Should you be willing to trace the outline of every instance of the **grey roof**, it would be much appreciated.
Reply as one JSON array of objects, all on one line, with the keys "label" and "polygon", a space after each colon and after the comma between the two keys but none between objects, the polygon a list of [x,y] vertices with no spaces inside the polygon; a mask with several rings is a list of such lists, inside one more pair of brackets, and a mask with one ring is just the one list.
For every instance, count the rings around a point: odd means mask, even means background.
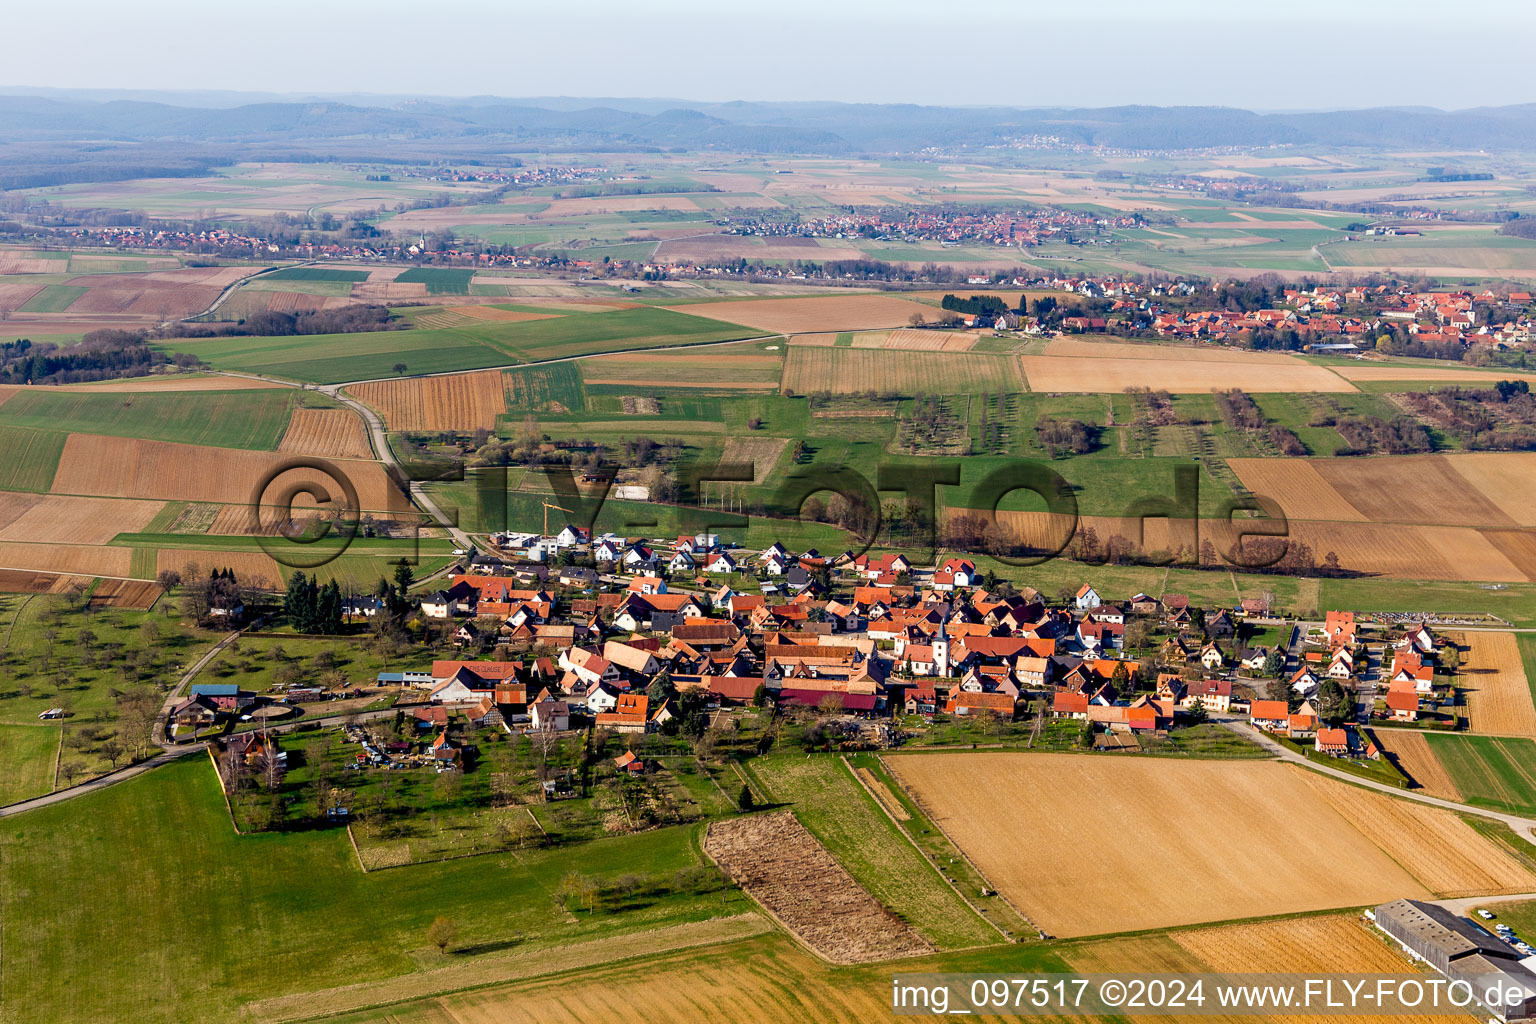
[{"label": "grey roof", "polygon": [[1508,945],[1478,925],[1435,904],[1409,899],[1401,899],[1375,908],[1378,922],[1390,921],[1419,943],[1421,949],[1435,949],[1448,961],[1473,953],[1486,953],[1513,962],[1514,954]]}]

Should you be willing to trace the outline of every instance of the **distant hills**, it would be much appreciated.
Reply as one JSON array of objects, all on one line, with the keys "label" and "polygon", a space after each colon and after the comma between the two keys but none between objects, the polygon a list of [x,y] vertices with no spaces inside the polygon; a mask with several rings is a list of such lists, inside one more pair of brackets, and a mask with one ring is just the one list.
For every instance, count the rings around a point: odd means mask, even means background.
[{"label": "distant hills", "polygon": [[0,98],[0,167],[11,166],[0,184],[25,184],[16,168],[44,155],[91,149],[121,157],[124,148],[137,149],[141,161],[152,151],[168,166],[248,153],[251,148],[322,155],[418,158],[428,149],[449,158],[530,148],[550,150],[710,150],[771,154],[878,155],[985,149],[1032,136],[1052,136],[1068,143],[1138,150],[1180,150],[1284,144],[1345,147],[1514,151],[1536,149],[1536,104],[1455,111],[1398,108],[1267,114],[1222,107],[1005,108],[879,104],[742,102],[706,103],[659,99],[350,97],[288,97],[220,92],[172,94],[18,90]]}]

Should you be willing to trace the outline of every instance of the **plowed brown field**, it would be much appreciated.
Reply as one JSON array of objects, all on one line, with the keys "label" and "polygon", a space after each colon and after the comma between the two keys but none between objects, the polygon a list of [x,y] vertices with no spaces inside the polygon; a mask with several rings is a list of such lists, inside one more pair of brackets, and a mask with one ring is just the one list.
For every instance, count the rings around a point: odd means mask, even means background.
[{"label": "plowed brown field", "polygon": [[156,583],[148,581],[108,579],[98,583],[88,602],[92,608],[125,608],[143,610],[151,608],[164,592]]},{"label": "plowed brown field", "polygon": [[857,963],[933,952],[933,947],[865,890],[788,810],[711,822],[706,832],[702,848],[711,858],[788,929],[817,954],[834,963]]},{"label": "plowed brown field", "polygon": [[1303,769],[1291,767],[1286,770],[1303,781],[1322,801],[1353,823],[1363,834],[1392,855],[1392,859],[1438,896],[1447,897],[1536,891],[1536,876],[1502,847],[1481,835],[1452,811],[1400,799],[1325,778]]},{"label": "plowed brown field", "polygon": [[[272,470],[286,466],[298,456],[72,433],[67,440],[52,487],[53,493],[242,504],[252,502],[254,489]],[[336,469],[350,480],[365,511],[405,510],[409,503],[378,462],[335,460]],[[340,482],[328,479],[322,471],[307,469],[288,470],[270,482],[263,496],[263,504],[284,504],[279,492],[304,482],[324,489],[334,503],[345,501]],[[295,494],[294,506],[313,506],[318,502],[314,494]]]},{"label": "plowed brown field", "polygon": [[1367,458],[1320,459],[1312,462],[1321,477],[1370,521],[1484,527],[1513,527],[1518,525],[1456,469],[1454,461],[1442,455]]},{"label": "plowed brown field", "polygon": [[99,576],[129,576],[133,552],[132,548],[84,545],[0,542],[0,568],[33,570],[44,572]]},{"label": "plowed brown field", "polygon": [[355,385],[347,389],[353,395],[379,412],[391,430],[473,430],[479,428],[494,429],[497,415],[505,413],[507,408],[504,382],[500,371],[490,370],[446,376],[372,382]]},{"label": "plowed brown field", "polygon": [[156,554],[156,572],[169,571],[183,572],[189,566],[196,566],[204,576],[213,569],[232,568],[243,588],[266,589],[281,585],[288,572],[266,553],[257,551],[159,549]]},{"label": "plowed brown field", "polygon": [[1395,759],[1397,766],[1422,790],[1431,795],[1458,802],[1463,798],[1453,779],[1433,751],[1423,732],[1407,729],[1382,728],[1374,731],[1376,742]]},{"label": "plowed brown field", "polygon": [[1446,638],[1464,647],[1456,684],[1465,689],[1470,731],[1475,733],[1536,738],[1536,711],[1517,642],[1513,634],[1496,632],[1468,632],[1463,634],[1447,633]]},{"label": "plowed brown field", "polygon": [[0,541],[18,541],[39,543],[107,544],[116,534],[142,531],[165,504],[161,500],[125,500],[0,492]]},{"label": "plowed brown field", "polygon": [[1226,461],[1251,493],[1277,501],[1288,518],[1366,522],[1368,518],[1352,506],[1318,471],[1313,462],[1303,459],[1234,458]]},{"label": "plowed brown field", "polygon": [[[1425,892],[1425,888],[1318,796],[1298,774],[1275,762],[1206,762],[1082,755],[990,753],[901,755],[885,758],[888,768],[998,889],[1049,934],[1073,936],[1361,905]],[[1123,884],[1085,886],[1078,873],[1062,867],[1090,849],[1095,873],[1103,878],[1134,879],[1157,863],[1201,865],[1198,885],[1136,885],[1133,895]],[[1285,822],[1286,843],[1274,843],[1274,822]]]},{"label": "plowed brown field", "polygon": [[293,411],[289,426],[277,450],[286,453],[319,455],[343,458],[372,459],[374,455],[365,426],[359,414],[350,409],[308,409],[300,408]]}]

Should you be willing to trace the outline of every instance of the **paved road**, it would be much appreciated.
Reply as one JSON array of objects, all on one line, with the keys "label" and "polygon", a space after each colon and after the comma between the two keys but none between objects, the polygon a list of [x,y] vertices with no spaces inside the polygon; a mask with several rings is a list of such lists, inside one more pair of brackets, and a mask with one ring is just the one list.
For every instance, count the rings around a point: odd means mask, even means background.
[{"label": "paved road", "polygon": [[[237,639],[244,630],[231,632],[206,652],[185,671],[168,694],[156,719],[151,734],[151,739],[154,744],[163,748],[170,748],[171,744],[167,735],[167,725],[170,712],[180,700],[183,691],[210,661]],[[244,629],[250,630],[266,620],[259,620]]]},{"label": "paved road", "polygon": [[153,757],[83,783],[29,800],[0,807],[0,818],[55,804],[105,788],[186,756],[200,752],[207,746],[204,742],[159,753]]},{"label": "paved road", "polygon": [[1313,761],[1294,751],[1281,745],[1262,733],[1245,720],[1213,717],[1213,721],[1255,743],[1281,759],[1359,786],[1377,790],[1390,795],[1461,813],[1475,815],[1499,821],[1509,826],[1518,836],[1535,845],[1536,820],[1463,804],[1401,789],[1371,780]]}]

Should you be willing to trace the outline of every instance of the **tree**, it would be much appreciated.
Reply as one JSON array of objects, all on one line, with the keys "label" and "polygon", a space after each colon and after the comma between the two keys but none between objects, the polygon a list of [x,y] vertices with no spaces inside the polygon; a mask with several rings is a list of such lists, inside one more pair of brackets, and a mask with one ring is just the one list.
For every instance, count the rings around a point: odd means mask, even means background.
[{"label": "tree", "polygon": [[1321,718],[1335,724],[1350,717],[1353,710],[1354,701],[1337,680],[1329,678],[1322,681],[1318,691],[1318,710]]},{"label": "tree", "polygon": [[669,673],[663,670],[654,677],[649,684],[646,691],[650,706],[654,709],[672,698],[676,693]]},{"label": "tree", "polygon": [[403,362],[397,362],[392,367],[393,371],[399,376],[403,376],[407,369],[407,364]]},{"label": "tree", "polygon": [[1439,654],[1439,659],[1442,670],[1448,673],[1454,673],[1459,669],[1460,659],[1459,648],[1451,644],[1446,644],[1441,647]]},{"label": "tree", "polygon": [[1281,651],[1276,649],[1268,652],[1265,657],[1263,671],[1266,676],[1277,677],[1283,672],[1286,659],[1285,654]]},{"label": "tree", "polygon": [[438,947],[441,953],[446,953],[447,947],[456,941],[458,934],[458,926],[454,920],[445,916],[437,916],[429,927],[427,933],[428,941]]},{"label": "tree", "polygon": [[1192,702],[1188,710],[1188,716],[1192,722],[1197,724],[1205,722],[1209,716],[1203,700],[1198,698]]},{"label": "tree", "polygon": [[738,806],[743,813],[748,812],[753,810],[755,806],[755,799],[751,791],[749,786],[743,783],[738,800]]}]

